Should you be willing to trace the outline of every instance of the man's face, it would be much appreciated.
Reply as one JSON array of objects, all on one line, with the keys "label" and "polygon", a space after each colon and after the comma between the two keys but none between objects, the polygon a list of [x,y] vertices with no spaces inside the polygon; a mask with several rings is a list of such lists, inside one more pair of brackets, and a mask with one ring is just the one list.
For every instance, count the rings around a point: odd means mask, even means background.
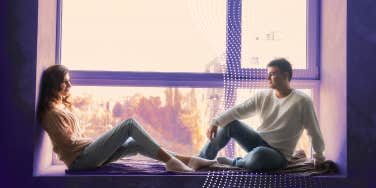
[{"label": "man's face", "polygon": [[269,85],[270,88],[275,89],[279,88],[283,85],[286,80],[288,80],[288,73],[284,73],[280,71],[278,67],[272,66],[268,67],[267,68],[267,69]]}]

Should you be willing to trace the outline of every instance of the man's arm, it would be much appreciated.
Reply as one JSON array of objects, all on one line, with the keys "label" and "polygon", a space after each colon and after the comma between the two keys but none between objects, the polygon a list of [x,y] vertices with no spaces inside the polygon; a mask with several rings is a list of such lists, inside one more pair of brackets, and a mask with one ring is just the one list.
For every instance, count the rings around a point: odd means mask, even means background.
[{"label": "man's arm", "polygon": [[313,157],[314,159],[315,165],[319,165],[321,163],[325,160],[325,156],[323,154],[324,148],[325,150],[325,145],[322,136],[318,121],[315,112],[312,102],[310,99],[306,99],[303,108],[303,122],[304,126],[307,131],[308,134],[311,138],[314,151]]},{"label": "man's arm", "polygon": [[210,126],[207,131],[207,136],[211,141],[216,135],[218,127],[222,127],[235,120],[243,119],[251,116],[256,112],[257,106],[257,100],[258,94],[256,94],[244,102],[235,106],[232,108],[224,112],[215,118],[211,121]]},{"label": "man's arm", "polygon": [[244,118],[251,117],[256,112],[257,100],[257,94],[256,94],[242,103],[237,105],[226,111],[222,113],[218,116],[212,120],[211,124],[212,126],[216,126],[223,127],[229,123],[235,120],[246,119]]}]

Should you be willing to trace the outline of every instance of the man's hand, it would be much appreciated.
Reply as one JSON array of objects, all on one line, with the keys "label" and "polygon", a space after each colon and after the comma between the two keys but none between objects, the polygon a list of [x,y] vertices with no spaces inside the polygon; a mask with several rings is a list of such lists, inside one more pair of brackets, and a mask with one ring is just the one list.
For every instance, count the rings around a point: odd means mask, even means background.
[{"label": "man's hand", "polygon": [[210,126],[207,130],[207,135],[208,139],[210,139],[211,142],[215,136],[216,136],[218,127],[216,126]]}]

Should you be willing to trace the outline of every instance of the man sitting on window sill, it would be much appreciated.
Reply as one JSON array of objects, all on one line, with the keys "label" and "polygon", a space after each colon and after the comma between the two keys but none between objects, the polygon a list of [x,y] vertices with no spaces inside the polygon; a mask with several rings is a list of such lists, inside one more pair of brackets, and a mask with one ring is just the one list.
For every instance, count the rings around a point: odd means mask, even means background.
[{"label": "man sitting on window sill", "polygon": [[[235,159],[231,159],[224,157],[217,157],[219,163],[231,165],[252,170],[275,170],[285,168],[290,160],[298,141],[301,136],[305,128],[311,138],[314,151],[314,164],[317,168],[324,162],[325,158],[323,154],[324,148],[324,143],[311,99],[304,93],[290,87],[290,83],[292,76],[292,68],[290,63],[285,59],[276,59],[267,64],[268,78],[270,89],[259,92],[244,102],[228,110],[212,120],[211,124],[207,131],[207,136],[210,140],[202,149],[199,156],[204,158],[211,159],[215,158],[219,150],[226,146],[231,137],[244,149],[248,152],[244,157],[239,157]],[[260,116],[261,124],[257,130],[257,132],[239,120],[258,114]],[[222,127],[219,131],[217,127]]]}]

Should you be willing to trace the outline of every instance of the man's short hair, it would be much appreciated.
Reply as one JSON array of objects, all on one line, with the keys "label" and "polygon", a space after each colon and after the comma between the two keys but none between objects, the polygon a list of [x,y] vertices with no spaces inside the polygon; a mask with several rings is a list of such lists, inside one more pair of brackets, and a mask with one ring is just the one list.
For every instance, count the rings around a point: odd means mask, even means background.
[{"label": "man's short hair", "polygon": [[288,61],[284,58],[277,58],[279,59],[275,59],[268,63],[267,67],[271,67],[273,66],[278,67],[281,72],[287,72],[289,74],[288,79],[290,81],[291,81],[292,75],[292,67],[289,61]]}]

